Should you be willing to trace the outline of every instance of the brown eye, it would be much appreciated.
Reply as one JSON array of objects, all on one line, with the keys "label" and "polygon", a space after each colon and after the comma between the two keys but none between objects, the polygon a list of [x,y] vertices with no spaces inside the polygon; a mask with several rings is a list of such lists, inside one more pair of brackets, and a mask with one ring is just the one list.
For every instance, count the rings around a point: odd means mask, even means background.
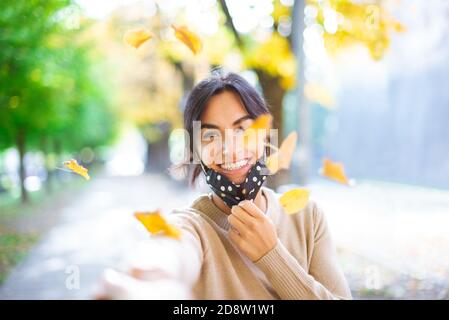
[{"label": "brown eye", "polygon": [[218,132],[212,131],[208,131],[203,134],[202,139],[206,141],[212,141],[217,138],[219,137],[219,136]]},{"label": "brown eye", "polygon": [[244,134],[242,133],[246,130],[241,126],[239,126],[239,127],[235,129],[235,134]]}]

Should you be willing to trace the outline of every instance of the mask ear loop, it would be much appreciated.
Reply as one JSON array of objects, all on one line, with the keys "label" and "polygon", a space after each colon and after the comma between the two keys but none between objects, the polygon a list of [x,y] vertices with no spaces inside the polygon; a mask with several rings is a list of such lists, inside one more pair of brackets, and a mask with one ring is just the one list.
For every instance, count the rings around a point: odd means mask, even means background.
[{"label": "mask ear loop", "polygon": [[206,172],[205,166],[202,160],[200,160],[200,164],[202,168],[203,172]]}]

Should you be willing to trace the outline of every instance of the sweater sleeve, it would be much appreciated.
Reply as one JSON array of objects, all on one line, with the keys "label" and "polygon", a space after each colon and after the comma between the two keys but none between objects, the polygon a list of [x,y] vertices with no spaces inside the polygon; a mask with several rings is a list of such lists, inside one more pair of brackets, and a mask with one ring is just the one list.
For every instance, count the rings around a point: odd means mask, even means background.
[{"label": "sweater sleeve", "polygon": [[181,230],[181,239],[175,239],[162,236],[152,236],[144,243],[140,252],[144,252],[136,260],[139,267],[144,270],[150,270],[149,276],[155,271],[159,274],[165,275],[165,277],[180,281],[184,284],[190,287],[196,282],[200,274],[206,250],[206,243],[201,239],[200,232],[201,226],[199,221],[191,216],[191,214],[175,210],[167,217],[167,221]]},{"label": "sweater sleeve", "polygon": [[279,295],[283,300],[297,300],[304,299],[308,300],[317,299],[352,299],[351,294],[343,273],[338,263],[335,247],[331,238],[327,223],[321,210],[315,204],[313,213],[314,221],[314,244],[308,273],[290,253],[279,239],[275,247],[261,258],[255,262],[256,266],[263,271]]}]

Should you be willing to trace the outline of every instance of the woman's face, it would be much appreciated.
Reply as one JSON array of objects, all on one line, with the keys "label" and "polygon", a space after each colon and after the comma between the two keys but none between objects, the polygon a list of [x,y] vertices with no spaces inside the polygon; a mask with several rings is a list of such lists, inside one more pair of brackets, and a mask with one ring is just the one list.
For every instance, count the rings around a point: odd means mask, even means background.
[{"label": "woman's face", "polygon": [[253,121],[243,105],[238,95],[229,91],[225,91],[212,97],[209,101],[201,117],[201,148],[200,152],[201,160],[209,167],[223,175],[236,184],[242,183],[245,179],[248,172],[260,156],[259,148],[254,148],[257,150],[250,150],[244,146],[243,139],[243,131],[250,126]]}]

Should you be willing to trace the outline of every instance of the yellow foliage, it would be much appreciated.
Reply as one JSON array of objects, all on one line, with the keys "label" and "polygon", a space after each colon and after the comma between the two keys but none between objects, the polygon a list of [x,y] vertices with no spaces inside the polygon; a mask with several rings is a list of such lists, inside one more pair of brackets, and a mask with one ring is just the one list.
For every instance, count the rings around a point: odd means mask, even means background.
[{"label": "yellow foliage", "polygon": [[215,34],[208,37],[204,40],[204,47],[203,51],[207,57],[207,61],[212,65],[223,65],[227,56],[236,50],[233,36],[231,35],[229,30],[225,28],[220,28]]},{"label": "yellow foliage", "polygon": [[289,44],[288,40],[277,33],[272,33],[272,35],[264,42],[249,50],[245,55],[245,64],[250,68],[262,70],[275,77],[279,77],[281,81],[281,86],[285,89],[290,89],[294,87],[295,83],[296,60]]},{"label": "yellow foliage", "polygon": [[275,0],[273,3],[273,9],[272,16],[275,22],[279,22],[280,18],[284,16],[291,17],[291,7],[285,6],[278,0]]},{"label": "yellow foliage", "polygon": [[309,100],[318,102],[321,106],[331,109],[335,106],[335,99],[332,93],[325,87],[317,84],[307,83],[304,88],[305,94],[306,96]]},{"label": "yellow foliage", "polygon": [[340,50],[356,44],[360,44],[366,47],[369,51],[373,59],[377,60],[382,58],[390,44],[391,38],[391,32],[401,32],[405,30],[404,26],[397,21],[381,6],[373,2],[358,2],[347,0],[330,0],[324,1],[312,0],[308,0],[308,3],[314,5],[318,10],[317,22],[323,26],[325,21],[324,12],[325,9],[331,9],[336,12],[338,19],[338,30],[334,33],[324,32],[324,41],[326,49],[330,54],[335,54]]}]

